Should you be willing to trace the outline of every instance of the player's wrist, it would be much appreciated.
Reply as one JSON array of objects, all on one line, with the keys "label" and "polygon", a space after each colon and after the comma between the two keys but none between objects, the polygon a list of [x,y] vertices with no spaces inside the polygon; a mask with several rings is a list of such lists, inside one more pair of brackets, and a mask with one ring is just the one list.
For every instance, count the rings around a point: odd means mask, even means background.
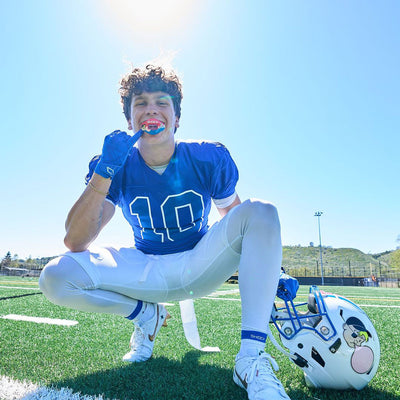
[{"label": "player's wrist", "polygon": [[105,179],[113,179],[121,167],[117,165],[113,165],[105,163],[101,163],[101,159],[95,168],[94,172]]},{"label": "player's wrist", "polygon": [[89,182],[88,183],[99,191],[106,193],[108,193],[112,181],[108,178],[104,178],[104,177],[94,172]]},{"label": "player's wrist", "polygon": [[96,193],[97,193],[103,196],[106,196],[110,193],[108,192],[102,191],[97,188],[96,187],[90,180],[88,183],[88,185],[91,189],[93,191]]}]

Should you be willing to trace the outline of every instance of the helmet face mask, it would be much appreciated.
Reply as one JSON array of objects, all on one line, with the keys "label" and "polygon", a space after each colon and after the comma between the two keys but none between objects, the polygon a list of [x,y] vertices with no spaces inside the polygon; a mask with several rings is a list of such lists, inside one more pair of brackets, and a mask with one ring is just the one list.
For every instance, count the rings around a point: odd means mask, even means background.
[{"label": "helmet face mask", "polygon": [[283,345],[288,348],[293,357],[291,357],[294,362],[303,369],[307,385],[313,387],[336,389],[361,389],[366,386],[376,373],[379,364],[380,354],[379,340],[374,327],[365,312],[355,304],[344,297],[320,291],[316,286],[311,286],[308,303],[294,304],[292,300],[284,300],[284,307],[276,307],[271,317],[272,321],[278,330]]}]

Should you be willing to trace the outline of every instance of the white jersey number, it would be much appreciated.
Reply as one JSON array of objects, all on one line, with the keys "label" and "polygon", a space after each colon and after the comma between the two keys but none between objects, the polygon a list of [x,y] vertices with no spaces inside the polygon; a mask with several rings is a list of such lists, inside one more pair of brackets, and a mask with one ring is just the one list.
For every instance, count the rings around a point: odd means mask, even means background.
[{"label": "white jersey number", "polygon": [[192,190],[188,190],[179,194],[167,196],[161,205],[162,228],[156,228],[151,210],[150,198],[143,196],[138,196],[129,205],[131,215],[136,216],[140,225],[142,238],[148,240],[165,242],[165,240],[174,241],[193,232],[198,232],[202,228],[204,220],[204,204],[202,195],[197,193]]}]

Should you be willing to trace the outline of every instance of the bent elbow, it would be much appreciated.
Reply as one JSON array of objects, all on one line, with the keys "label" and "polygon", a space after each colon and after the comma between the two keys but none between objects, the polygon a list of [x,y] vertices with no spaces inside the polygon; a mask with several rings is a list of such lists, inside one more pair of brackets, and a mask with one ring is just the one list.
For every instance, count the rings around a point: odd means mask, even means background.
[{"label": "bent elbow", "polygon": [[67,248],[72,252],[81,252],[87,250],[89,243],[82,243],[74,240],[67,234],[64,239],[64,243]]}]

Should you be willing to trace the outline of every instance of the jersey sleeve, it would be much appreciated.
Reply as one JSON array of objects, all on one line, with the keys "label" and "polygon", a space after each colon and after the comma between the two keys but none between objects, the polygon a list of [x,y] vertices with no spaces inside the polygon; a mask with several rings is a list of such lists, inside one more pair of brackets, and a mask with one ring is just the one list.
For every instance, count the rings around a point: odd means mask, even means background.
[{"label": "jersey sleeve", "polygon": [[[86,176],[85,177],[85,183],[87,186],[89,182],[100,159],[100,155],[95,155],[97,156],[93,157],[89,163],[89,170]],[[119,205],[119,197],[117,189],[116,191],[116,186],[113,181],[111,185],[109,190],[109,194],[106,197],[107,201],[108,200],[115,205]]]},{"label": "jersey sleeve", "polygon": [[223,145],[218,143],[217,146],[217,150],[219,154],[219,160],[217,166],[215,170],[212,174],[211,191],[211,197],[217,200],[221,199],[225,199],[231,196],[235,193],[235,188],[238,181],[239,176],[237,167],[230,154],[227,148]]},{"label": "jersey sleeve", "polygon": [[237,196],[236,190],[232,195],[226,198],[222,199],[213,199],[213,201],[216,207],[219,208],[225,208],[230,206],[235,200]]}]

